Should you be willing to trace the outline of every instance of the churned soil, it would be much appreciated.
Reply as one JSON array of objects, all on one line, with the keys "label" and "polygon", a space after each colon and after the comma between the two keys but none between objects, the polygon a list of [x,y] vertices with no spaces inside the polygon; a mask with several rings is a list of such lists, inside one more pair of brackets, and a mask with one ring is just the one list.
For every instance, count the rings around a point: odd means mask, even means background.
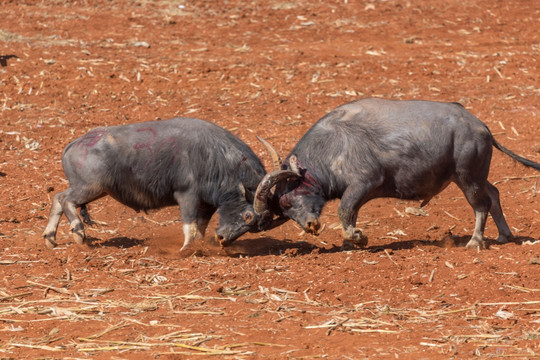
[{"label": "churned soil", "polygon": [[458,101],[485,122],[501,144],[540,164],[540,7],[536,1],[463,0],[375,1],[338,0],[201,1],[143,0],[33,1],[2,1],[0,34],[0,358],[169,359],[210,357],[238,359],[265,358],[393,359],[540,358],[540,201],[539,173],[522,166],[495,150],[489,180],[499,188],[505,215],[516,238],[509,244],[495,244],[496,228],[490,217],[487,224],[488,250],[477,251],[464,248],[474,226],[474,213],[456,186],[450,186],[419,211],[420,203],[389,199],[372,200],[359,212],[358,225],[370,239],[365,250],[343,246],[335,202],[328,203],[321,218],[326,227],[318,238],[304,233],[291,221],[272,231],[244,235],[229,248],[220,249],[209,231],[190,256],[180,256],[182,226],[177,208],[138,214],[107,197],[90,204],[89,210],[96,224],[88,228],[89,241],[81,247],[72,241],[66,218],[60,222],[57,249],[47,249],[41,234],[46,224],[52,195],[68,187],[60,163],[63,147],[94,127],[187,116],[215,122],[248,143],[271,171],[271,160],[256,135],[269,140],[284,157],[315,121],[340,104],[364,97]]}]

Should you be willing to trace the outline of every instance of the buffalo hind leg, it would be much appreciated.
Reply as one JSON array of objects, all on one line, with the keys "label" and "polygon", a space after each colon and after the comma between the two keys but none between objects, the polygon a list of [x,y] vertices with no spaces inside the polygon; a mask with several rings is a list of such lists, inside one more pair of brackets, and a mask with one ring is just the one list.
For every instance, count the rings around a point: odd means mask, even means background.
[{"label": "buffalo hind leg", "polygon": [[485,227],[488,211],[478,210],[475,209],[475,226],[473,234],[469,241],[466,245],[467,248],[476,249],[485,249],[486,245],[485,240],[483,235]]},{"label": "buffalo hind leg", "polygon": [[82,245],[86,236],[85,237],[84,225],[77,213],[77,205],[70,201],[66,201],[63,206],[64,211],[69,221],[72,234],[72,238],[74,239],[77,244]]},{"label": "buffalo hind leg", "polygon": [[49,220],[43,235],[47,246],[51,248],[55,246],[56,232],[62,213],[66,215],[70,224],[72,235],[77,244],[82,244],[85,238],[84,225],[77,213],[77,207],[81,206],[82,214],[85,221],[90,221],[86,208],[86,204],[105,194],[99,191],[93,186],[86,187],[82,186],[75,189],[70,187],[66,191],[55,194],[53,198]]},{"label": "buffalo hind leg", "polygon": [[512,239],[513,237],[512,233],[507,223],[503,213],[502,208],[500,203],[499,192],[495,186],[486,181],[486,188],[489,196],[491,200],[491,204],[490,213],[497,227],[499,234],[497,241],[499,243],[505,243]]},{"label": "buffalo hind leg", "polygon": [[77,213],[77,209],[80,205],[84,209],[81,214],[84,220],[90,220],[86,208],[86,204],[96,198],[96,194],[90,192],[83,188],[77,189],[76,191],[70,188],[65,192],[65,196],[62,197],[60,201],[63,210],[69,222],[73,238],[77,244],[82,245],[86,236],[85,237],[84,225]]},{"label": "buffalo hind leg", "polygon": [[92,221],[88,212],[87,205],[88,204],[82,204],[80,207],[80,213],[84,224],[88,225],[92,225],[96,224]]},{"label": "buffalo hind leg", "polygon": [[57,230],[63,211],[62,206],[59,199],[64,192],[56,193],[53,197],[48,222],[45,229],[43,233],[43,237],[45,238],[45,242],[46,246],[52,249],[56,246],[56,234]]},{"label": "buffalo hind leg", "polygon": [[475,183],[470,183],[463,186],[458,184],[475,213],[475,225],[473,234],[466,246],[467,248],[478,249],[476,248],[485,249],[486,245],[484,237],[484,231],[488,213],[491,207],[491,199],[485,186],[486,182],[481,184]]}]

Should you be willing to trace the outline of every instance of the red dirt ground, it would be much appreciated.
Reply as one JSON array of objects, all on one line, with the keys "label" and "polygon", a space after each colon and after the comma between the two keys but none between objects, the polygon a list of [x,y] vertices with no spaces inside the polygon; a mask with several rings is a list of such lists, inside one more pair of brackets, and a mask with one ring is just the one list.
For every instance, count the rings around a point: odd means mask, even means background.
[{"label": "red dirt ground", "polygon": [[[165,359],[212,357],[233,358],[427,359],[504,358],[528,359],[540,357],[540,233],[539,174],[495,151],[490,178],[499,188],[506,216],[517,241],[478,252],[463,248],[472,231],[474,216],[460,191],[452,185],[426,206],[427,216],[415,216],[405,211],[420,204],[392,199],[374,200],[360,210],[358,224],[371,239],[365,250],[343,249],[334,201],[325,208],[322,219],[327,226],[319,238],[303,234],[292,221],[270,232],[244,235],[233,247],[221,250],[208,235],[193,256],[181,258],[182,231],[176,207],[141,215],[107,198],[91,204],[90,211],[99,224],[87,230],[92,242],[82,247],[72,243],[66,219],[60,223],[57,249],[47,250],[41,235],[46,223],[52,194],[67,188],[60,162],[63,146],[94,127],[184,116],[198,117],[222,125],[248,143],[270,168],[270,159],[254,135],[269,139],[284,156],[316,120],[338,105],[363,97],[459,101],[487,124],[502,144],[533,161],[540,162],[540,65],[540,7],[536,1],[519,0],[319,1],[192,1],[66,1],[2,1],[0,13],[0,222],[0,358]],[[491,218],[485,231],[492,244],[497,232]]]}]

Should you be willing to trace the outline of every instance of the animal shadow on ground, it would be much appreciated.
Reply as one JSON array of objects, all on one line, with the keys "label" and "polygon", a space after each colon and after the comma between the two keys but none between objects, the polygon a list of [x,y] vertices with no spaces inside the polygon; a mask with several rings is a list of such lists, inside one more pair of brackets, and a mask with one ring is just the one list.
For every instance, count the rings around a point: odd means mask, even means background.
[{"label": "animal shadow on ground", "polygon": [[294,256],[310,254],[315,251],[322,252],[324,248],[320,248],[310,243],[303,241],[293,241],[289,239],[276,239],[268,237],[264,237],[262,238],[237,241],[230,246],[223,249],[227,256],[234,257],[242,257],[240,256],[252,257],[272,255],[285,255]]},{"label": "animal shadow on ground", "polygon": [[[368,247],[367,250],[373,253],[383,251],[386,249],[395,250],[411,249],[417,247],[425,247],[456,248],[464,248],[470,239],[470,235],[459,236],[450,234],[445,234],[440,240],[410,240],[393,242],[383,246],[376,246]],[[513,243],[517,245],[521,245],[526,242],[534,243],[539,240],[528,237],[516,237],[507,243]],[[492,246],[506,245],[498,243],[495,239],[486,239],[486,248],[488,249]]]},{"label": "animal shadow on ground", "polygon": [[[253,239],[238,241],[229,247],[223,249],[227,256],[234,257],[246,256],[251,257],[271,255],[277,255],[300,256],[315,253],[321,254],[328,253],[335,253],[354,250],[364,250],[374,253],[386,250],[399,250],[412,249],[416,247],[460,248],[464,248],[470,239],[470,235],[457,236],[450,234],[445,234],[440,240],[410,240],[393,242],[383,246],[377,245],[361,248],[345,242],[343,245],[333,245],[329,248],[321,247],[304,241],[280,240],[268,238]],[[510,243],[521,245],[526,242],[534,242],[539,240],[528,237],[516,237]],[[504,245],[499,243],[494,239],[486,239],[487,248],[493,245]]]},{"label": "animal shadow on ground", "polygon": [[285,255],[294,256],[299,256],[313,253],[324,254],[336,253],[348,251],[362,250],[372,252],[384,251],[384,249],[401,250],[414,248],[418,246],[427,246],[447,248],[458,247],[464,247],[470,238],[470,236],[456,236],[449,234],[445,234],[443,238],[439,240],[412,240],[393,242],[383,246],[379,245],[370,246],[363,248],[346,241],[339,245],[334,244],[330,247],[326,247],[318,246],[308,242],[302,241],[295,241],[287,239],[281,240],[265,237],[267,238],[244,240],[235,242],[231,247],[225,248],[227,255],[232,257],[247,256]]},{"label": "animal shadow on ground", "polygon": [[144,244],[144,240],[139,239],[135,238],[123,237],[117,237],[104,240],[92,237],[86,237],[85,242],[86,245],[91,248],[106,247],[114,247],[124,249]]},{"label": "animal shadow on ground", "polygon": [[[385,245],[376,245],[360,248],[346,242],[342,245],[333,245],[329,248],[321,247],[305,241],[295,241],[288,239],[276,239],[268,237],[240,240],[228,247],[222,248],[212,241],[201,244],[196,244],[193,249],[180,257],[195,256],[199,257],[214,256],[224,256],[236,258],[241,257],[256,257],[272,255],[295,257],[311,254],[337,253],[347,251],[362,250],[374,253],[386,250],[404,250],[419,247],[464,248],[471,237],[467,235],[461,236],[446,234],[439,240],[409,240],[392,242]],[[145,244],[147,239],[141,239],[126,237],[116,237],[104,240],[92,237],[87,237],[85,243],[89,248],[110,247],[125,249]],[[528,237],[516,237],[510,242],[519,245],[528,242],[533,243],[540,240]],[[487,247],[500,245],[493,239],[486,239]],[[171,249],[160,251],[156,249],[158,253],[168,254]]]}]

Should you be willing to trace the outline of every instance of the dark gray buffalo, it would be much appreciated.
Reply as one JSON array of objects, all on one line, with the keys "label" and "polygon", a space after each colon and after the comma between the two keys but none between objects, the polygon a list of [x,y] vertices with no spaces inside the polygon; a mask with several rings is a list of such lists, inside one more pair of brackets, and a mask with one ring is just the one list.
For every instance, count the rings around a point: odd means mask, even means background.
[{"label": "dark gray buffalo", "polygon": [[476,218],[474,232],[466,247],[485,247],[483,234],[488,212],[492,215],[499,232],[498,242],[507,242],[512,236],[501,209],[498,190],[487,181],[493,146],[524,165],[540,171],[540,165],[517,155],[500,145],[493,137],[486,125],[471,114],[461,104],[420,101],[394,101],[378,99],[363,99],[337,108],[319,120],[299,141],[284,162],[283,170],[270,173],[265,176],[256,194],[255,211],[270,210],[286,218],[291,218],[301,225],[306,232],[317,233],[320,227],[318,219],[324,204],[331,199],[340,198],[338,215],[343,227],[344,238],[361,246],[367,245],[367,238],[355,227],[358,212],[361,206],[371,199],[385,197],[413,200],[423,200],[422,206],[452,182],[457,184],[474,210]]},{"label": "dark gray buffalo", "polygon": [[54,247],[57,228],[62,214],[66,215],[70,223],[73,236],[77,243],[81,244],[85,238],[84,227],[76,211],[79,206],[85,223],[91,223],[85,204],[107,195],[137,211],[179,205],[183,223],[184,241],[182,250],[188,248],[194,239],[203,236],[210,219],[217,210],[220,215],[220,225],[216,232],[216,238],[224,247],[248,231],[256,231],[268,225],[269,213],[255,213],[252,204],[257,186],[266,173],[259,159],[247,145],[221,127],[202,120],[187,118],[176,118],[171,120],[139,123],[121,126],[96,128],[69,144],[65,149],[62,158],[63,169],[70,185],[68,189],[54,195],[48,223],[43,234],[47,246]]}]

